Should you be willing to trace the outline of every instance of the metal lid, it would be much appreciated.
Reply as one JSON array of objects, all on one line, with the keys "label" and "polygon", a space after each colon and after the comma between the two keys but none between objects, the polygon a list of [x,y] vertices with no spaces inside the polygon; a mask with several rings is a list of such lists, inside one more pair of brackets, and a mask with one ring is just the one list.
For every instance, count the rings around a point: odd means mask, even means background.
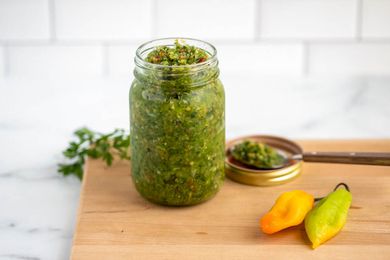
[{"label": "metal lid", "polygon": [[285,154],[288,158],[292,155],[303,153],[301,147],[296,143],[281,137],[265,135],[255,135],[251,136],[246,136],[228,141],[226,145],[225,168],[226,175],[233,180],[244,184],[260,186],[270,186],[282,184],[290,181],[301,174],[302,161],[290,160],[288,164],[285,167],[278,169],[267,170],[259,169],[240,163],[233,158],[230,152],[232,147],[236,144],[245,140],[249,140],[267,144],[278,150],[278,152]]}]

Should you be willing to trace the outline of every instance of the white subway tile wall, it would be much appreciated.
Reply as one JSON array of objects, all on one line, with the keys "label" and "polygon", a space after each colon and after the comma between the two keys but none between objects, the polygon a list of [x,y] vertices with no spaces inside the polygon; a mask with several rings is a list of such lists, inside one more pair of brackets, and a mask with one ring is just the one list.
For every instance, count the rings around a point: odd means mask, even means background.
[{"label": "white subway tile wall", "polygon": [[59,39],[72,39],[101,40],[105,41],[116,40],[122,40],[147,39],[151,37],[152,25],[152,13],[151,0],[66,0],[55,0],[55,18],[56,34]]},{"label": "white subway tile wall", "polygon": [[357,6],[357,1],[353,0],[263,0],[261,5],[260,14],[260,23],[259,32],[262,38],[297,38],[301,39],[320,38],[351,38],[355,37],[356,28]]},{"label": "white subway tile wall", "polygon": [[362,33],[364,37],[386,37],[390,38],[390,0],[363,0],[363,19],[364,21],[362,29]]},{"label": "white subway tile wall", "polygon": [[18,40],[16,39],[27,40],[48,39],[50,31],[49,18],[49,6],[47,0],[0,0],[0,40]]},{"label": "white subway tile wall", "polygon": [[310,47],[309,51],[310,55],[309,64],[309,73],[316,74],[325,74],[330,73],[335,74],[368,75],[379,75],[390,74],[390,44],[364,43],[353,44],[348,43],[346,44],[315,44]]},{"label": "white subway tile wall", "polygon": [[108,61],[108,74],[114,76],[132,76],[134,65],[134,58],[137,47],[137,45],[120,45],[118,46],[111,46],[107,47]]},{"label": "white subway tile wall", "polygon": [[8,70],[11,75],[20,77],[25,75],[29,76],[46,77],[71,76],[69,75],[86,76],[97,76],[102,74],[103,62],[103,52],[101,46],[76,46],[40,45],[38,46],[26,46],[8,47],[8,55],[9,61],[8,66]]},{"label": "white subway tile wall", "polygon": [[244,71],[261,75],[285,75],[304,76],[320,74],[373,75],[390,75],[389,62],[390,27],[390,0],[186,0],[0,0],[0,47],[5,51],[0,57],[1,70],[0,77],[29,77],[33,75],[82,76],[114,76],[131,75],[136,47],[145,41],[158,37],[193,37],[208,40],[218,47],[222,73],[239,73]]},{"label": "white subway tile wall", "polygon": [[302,74],[303,66],[303,47],[301,44],[265,43],[260,43],[255,45],[251,44],[234,44],[222,45],[224,44],[217,45],[218,55],[220,63],[220,71],[225,74],[230,73],[235,73],[239,67],[240,69],[247,73],[251,73],[255,75],[296,75],[298,76]]},{"label": "white subway tile wall", "polygon": [[255,28],[255,0],[194,0],[190,1],[176,0],[157,0],[156,24],[158,37],[179,36],[184,36],[194,38],[209,39],[213,40],[218,39],[253,39]]},{"label": "white subway tile wall", "polygon": [[5,68],[4,64],[5,60],[4,53],[4,51],[5,53],[4,48],[0,47],[0,79],[3,75],[4,77],[5,72]]}]

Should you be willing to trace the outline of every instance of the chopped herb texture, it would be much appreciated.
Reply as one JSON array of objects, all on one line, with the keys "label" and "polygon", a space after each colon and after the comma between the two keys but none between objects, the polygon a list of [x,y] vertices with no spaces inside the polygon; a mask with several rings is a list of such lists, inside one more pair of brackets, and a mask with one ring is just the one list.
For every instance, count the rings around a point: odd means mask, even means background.
[{"label": "chopped herb texture", "polygon": [[278,153],[275,149],[265,144],[252,141],[246,140],[237,144],[232,148],[231,153],[234,159],[244,164],[256,167],[257,168],[261,168],[268,169],[283,164],[284,160],[284,157]]},{"label": "chopped herb texture", "polygon": [[145,60],[148,62],[155,64],[166,65],[172,66],[173,65],[188,65],[195,64],[203,62],[207,60],[209,56],[206,51],[196,47],[185,44],[185,42],[180,43],[178,39],[175,39],[174,47],[166,46],[158,46],[148,54]]},{"label": "chopped herb texture", "polygon": [[[225,102],[223,85],[218,78],[219,73],[216,59],[202,63],[201,59],[211,56],[206,51],[193,46],[179,44],[177,40],[174,47],[156,46],[143,61],[168,65],[161,67],[136,66],[135,77],[130,92],[130,112],[132,168],[132,177],[136,187],[140,194],[149,200],[159,204],[175,206],[193,205],[204,201],[214,196],[222,185],[224,178],[224,151],[225,139],[224,106]],[[156,52],[161,60],[157,61]],[[188,64],[197,64],[189,67]]]}]

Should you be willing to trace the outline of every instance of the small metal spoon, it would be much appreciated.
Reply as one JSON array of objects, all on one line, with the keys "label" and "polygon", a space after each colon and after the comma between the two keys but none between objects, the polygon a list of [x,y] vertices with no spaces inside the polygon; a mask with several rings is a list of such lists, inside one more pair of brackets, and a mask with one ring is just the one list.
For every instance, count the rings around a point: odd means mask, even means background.
[{"label": "small metal spoon", "polygon": [[[266,135],[254,135],[250,136],[245,136],[234,139],[227,143],[226,163],[231,167],[240,169],[241,172],[243,169],[255,172],[271,171],[288,167],[302,161],[308,162],[325,163],[355,164],[366,165],[375,165],[390,166],[390,152],[310,152],[304,152],[302,148],[296,142],[282,137]],[[245,163],[236,161],[232,157],[230,152],[233,147],[244,140],[250,140],[255,142],[264,143],[275,149],[280,156],[285,159],[280,164],[267,168],[256,168],[253,166],[247,166]]]},{"label": "small metal spoon", "polygon": [[292,160],[309,162],[324,163],[330,163],[351,164],[374,165],[390,166],[390,153],[359,152],[305,152],[301,154],[296,154],[291,156],[287,156],[286,154],[278,152],[284,159],[283,163],[279,165],[273,165],[273,167],[267,169],[276,169],[284,167]]}]

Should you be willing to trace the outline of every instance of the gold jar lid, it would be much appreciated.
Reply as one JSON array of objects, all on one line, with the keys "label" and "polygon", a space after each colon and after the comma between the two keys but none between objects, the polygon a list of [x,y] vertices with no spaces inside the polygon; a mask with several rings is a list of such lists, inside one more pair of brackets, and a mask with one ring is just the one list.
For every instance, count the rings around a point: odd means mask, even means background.
[{"label": "gold jar lid", "polygon": [[245,165],[235,160],[232,156],[230,151],[233,146],[245,140],[248,140],[266,144],[271,146],[289,158],[292,155],[303,153],[301,147],[297,144],[287,139],[275,136],[263,135],[254,135],[250,136],[245,136],[228,141],[226,145],[225,164],[225,171],[227,176],[234,181],[249,185],[262,186],[270,186],[282,184],[292,180],[300,174],[302,166],[302,161],[290,160],[286,166],[282,168],[269,170],[259,169]]}]

